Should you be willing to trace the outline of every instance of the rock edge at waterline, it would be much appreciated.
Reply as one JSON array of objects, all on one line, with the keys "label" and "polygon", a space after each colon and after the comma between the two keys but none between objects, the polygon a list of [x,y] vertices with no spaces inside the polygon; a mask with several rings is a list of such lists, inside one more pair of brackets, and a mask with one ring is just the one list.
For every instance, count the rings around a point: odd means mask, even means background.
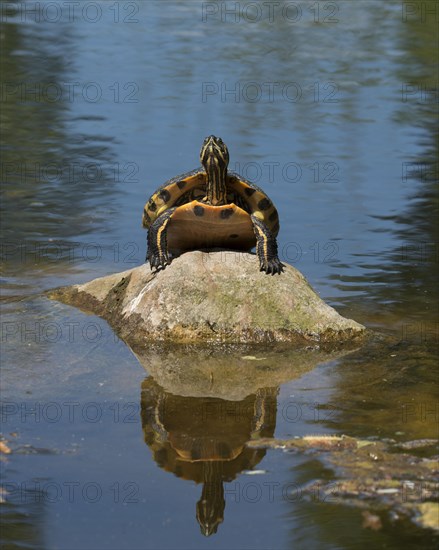
[{"label": "rock edge at waterline", "polygon": [[226,251],[208,252],[194,251],[179,256],[164,270],[152,273],[148,263],[130,270],[100,278],[84,284],[56,289],[48,293],[49,297],[98,315],[106,319],[120,337],[131,345],[152,341],[181,343],[226,342],[234,343],[289,342],[297,344],[346,342],[361,337],[365,332],[365,327],[354,321],[343,317],[320,299],[300,272],[288,264],[283,274],[271,276],[259,271],[258,259],[254,254]]}]

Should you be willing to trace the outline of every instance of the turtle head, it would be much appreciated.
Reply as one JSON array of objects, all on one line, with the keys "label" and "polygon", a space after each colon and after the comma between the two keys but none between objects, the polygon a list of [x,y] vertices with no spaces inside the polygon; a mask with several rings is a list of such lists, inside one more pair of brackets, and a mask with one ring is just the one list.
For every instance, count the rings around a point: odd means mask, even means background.
[{"label": "turtle head", "polygon": [[226,145],[221,138],[211,135],[204,140],[200,153],[200,161],[206,172],[207,179],[206,182],[206,200],[209,204],[216,205],[227,204],[227,191],[226,187],[227,173],[227,169],[229,161],[229,153]]},{"label": "turtle head", "polygon": [[226,169],[228,165],[229,161],[229,154],[228,149],[225,143],[219,138],[213,135],[209,135],[211,136],[206,137],[201,148],[200,155],[200,160],[202,165],[206,169],[209,164],[213,162]]}]

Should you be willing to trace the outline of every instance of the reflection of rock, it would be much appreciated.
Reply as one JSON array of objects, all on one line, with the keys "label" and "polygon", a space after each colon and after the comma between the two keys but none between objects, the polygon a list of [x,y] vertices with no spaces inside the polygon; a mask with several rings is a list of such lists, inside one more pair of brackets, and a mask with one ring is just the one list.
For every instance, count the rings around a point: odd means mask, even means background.
[{"label": "reflection of rock", "polygon": [[363,334],[365,328],[354,321],[343,318],[319,298],[299,271],[288,264],[283,275],[269,276],[259,271],[257,257],[251,254],[226,251],[208,253],[195,250],[178,257],[163,271],[152,273],[148,265],[143,265],[128,271],[97,279],[86,284],[58,289],[49,293],[50,297],[100,315],[105,318],[122,338],[131,345],[148,341],[199,342],[235,342],[248,343],[282,341],[300,344],[312,342],[338,342],[350,340]]},{"label": "reflection of rock", "polygon": [[203,484],[202,494],[197,506],[196,516],[203,534],[209,536],[217,531],[218,525],[222,522],[225,505],[223,483],[232,481],[240,472],[254,467],[265,455],[265,450],[251,448],[246,445],[251,439],[273,436],[276,419],[276,388],[259,389],[256,393],[238,401],[232,401],[211,397],[184,397],[164,391],[150,376],[142,383],[141,408],[142,424],[145,441],[152,450],[154,458],[160,467],[182,478]]},{"label": "reflection of rock", "polygon": [[229,400],[240,400],[249,394],[256,393],[258,388],[277,385],[299,377],[312,370],[319,364],[332,361],[350,352],[350,350],[326,351],[315,349],[292,350],[287,347],[272,347],[264,346],[264,348],[224,345],[213,348],[206,346],[175,346],[159,352],[146,347],[135,347],[135,354],[147,372],[167,391],[180,395],[198,397],[218,397]]}]

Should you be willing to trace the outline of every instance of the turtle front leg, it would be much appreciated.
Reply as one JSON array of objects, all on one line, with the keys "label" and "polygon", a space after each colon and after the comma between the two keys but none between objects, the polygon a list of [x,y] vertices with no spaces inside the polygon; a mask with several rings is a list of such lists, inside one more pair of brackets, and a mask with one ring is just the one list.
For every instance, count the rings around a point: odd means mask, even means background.
[{"label": "turtle front leg", "polygon": [[277,242],[275,237],[264,223],[254,215],[251,215],[251,217],[256,238],[256,249],[260,264],[260,271],[264,271],[268,274],[274,274],[283,272],[284,264],[281,263],[278,257],[278,251]]},{"label": "turtle front leg", "polygon": [[149,228],[147,240],[148,248],[145,262],[149,260],[151,270],[154,268],[163,269],[172,262],[169,257],[167,245],[167,227],[175,208],[171,208],[159,216]]}]

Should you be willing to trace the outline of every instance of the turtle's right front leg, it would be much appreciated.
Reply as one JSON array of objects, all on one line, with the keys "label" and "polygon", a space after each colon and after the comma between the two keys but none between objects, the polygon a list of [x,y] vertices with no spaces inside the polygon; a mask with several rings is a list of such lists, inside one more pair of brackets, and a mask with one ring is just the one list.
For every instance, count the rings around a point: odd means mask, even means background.
[{"label": "turtle's right front leg", "polygon": [[148,245],[146,260],[149,261],[151,269],[155,268],[159,269],[163,269],[172,262],[170,258],[169,259],[167,244],[167,227],[175,208],[170,208],[158,217],[150,227],[148,231],[147,243]]}]

